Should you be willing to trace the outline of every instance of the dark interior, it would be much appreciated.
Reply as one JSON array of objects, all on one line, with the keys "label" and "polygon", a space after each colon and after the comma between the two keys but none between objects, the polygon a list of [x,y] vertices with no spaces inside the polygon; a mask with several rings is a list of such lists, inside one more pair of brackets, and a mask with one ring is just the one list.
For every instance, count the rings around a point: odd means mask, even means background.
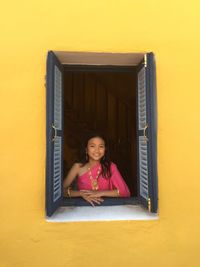
[{"label": "dark interior", "polygon": [[72,165],[77,159],[80,146],[83,138],[88,131],[98,131],[103,132],[108,141],[111,160],[116,163],[131,192],[131,196],[137,196],[137,180],[136,175],[137,171],[136,146],[136,83],[137,79],[136,72],[134,67],[126,67],[80,66],[72,66],[66,65],[64,75],[64,164],[64,177]]}]

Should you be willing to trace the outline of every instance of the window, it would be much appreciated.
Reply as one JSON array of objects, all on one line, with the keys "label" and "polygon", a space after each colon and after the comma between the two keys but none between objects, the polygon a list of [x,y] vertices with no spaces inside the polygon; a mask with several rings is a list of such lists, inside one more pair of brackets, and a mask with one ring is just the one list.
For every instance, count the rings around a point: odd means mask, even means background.
[{"label": "window", "polygon": [[[71,164],[71,160],[69,156],[78,147],[74,140],[75,145],[74,150],[69,148],[69,143],[73,141],[74,137],[72,132],[69,132],[68,124],[73,122],[68,119],[74,116],[78,119],[77,128],[82,123],[86,123],[84,119],[84,114],[88,114],[95,109],[97,116],[95,120],[90,116],[86,116],[88,120],[87,122],[93,130],[102,130],[98,128],[105,128],[112,150],[113,156],[117,162],[123,175],[131,191],[132,197],[127,199],[117,198],[108,198],[104,201],[104,205],[111,205],[134,204],[139,203],[153,213],[157,212],[157,163],[156,146],[157,142],[156,123],[156,102],[155,65],[153,53],[94,53],[50,51],[47,58],[47,125],[46,129],[47,145],[46,168],[46,210],[47,216],[51,216],[58,207],[69,205],[87,205],[83,200],[78,198],[68,199],[63,198],[62,191],[62,183],[65,171]],[[125,156],[126,165],[125,167],[123,160]],[[121,145],[125,150],[123,155]],[[117,126],[120,121],[121,127]],[[117,157],[118,153],[122,157]],[[101,101],[102,98],[107,101]]]}]

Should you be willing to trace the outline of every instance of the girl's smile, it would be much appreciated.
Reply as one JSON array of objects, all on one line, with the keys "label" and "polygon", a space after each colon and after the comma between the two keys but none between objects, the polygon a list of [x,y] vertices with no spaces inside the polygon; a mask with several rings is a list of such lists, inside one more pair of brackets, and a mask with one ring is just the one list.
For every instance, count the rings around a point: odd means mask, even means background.
[{"label": "girl's smile", "polygon": [[99,137],[94,137],[96,138],[91,138],[88,142],[87,148],[86,151],[89,158],[89,160],[93,160],[98,161],[105,155],[105,144],[104,140]]}]

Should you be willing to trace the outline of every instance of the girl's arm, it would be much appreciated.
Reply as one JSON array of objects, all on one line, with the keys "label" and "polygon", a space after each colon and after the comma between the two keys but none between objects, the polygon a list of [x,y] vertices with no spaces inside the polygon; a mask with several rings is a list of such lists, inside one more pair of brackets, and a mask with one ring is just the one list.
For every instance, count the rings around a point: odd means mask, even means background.
[{"label": "girl's arm", "polygon": [[118,197],[120,196],[119,191],[118,189],[113,189],[115,190],[108,190],[100,191],[96,191],[84,190],[84,193],[89,196],[101,198],[102,197]]},{"label": "girl's arm", "polygon": [[78,174],[80,167],[81,166],[77,163],[75,163],[72,167],[68,173],[68,174],[64,180],[63,185],[64,189],[68,188],[72,183]]},{"label": "girl's arm", "polygon": [[95,205],[93,204],[100,204],[104,201],[103,200],[102,198],[98,196],[94,196],[90,194],[86,193],[88,192],[84,190],[76,191],[78,190],[70,190],[69,192],[65,191],[65,196],[70,197],[81,197],[88,202],[93,206]]},{"label": "girl's arm", "polygon": [[65,179],[64,180],[63,184],[64,190],[64,196],[69,197],[69,196],[72,197],[80,197],[82,196],[82,192],[81,191],[73,190],[69,189],[70,186],[75,179],[79,172],[80,168],[80,167],[79,163],[75,163],[70,170],[67,175]]},{"label": "girl's arm", "polygon": [[114,189],[114,190],[101,191],[101,193],[102,197],[119,197],[120,196],[119,191],[118,189]]},{"label": "girl's arm", "polygon": [[117,189],[119,193],[118,197],[130,197],[130,192],[128,187],[126,183],[120,173],[117,167],[113,162],[111,165],[111,170],[112,174],[110,180],[111,183],[110,184],[111,188],[109,189]]}]

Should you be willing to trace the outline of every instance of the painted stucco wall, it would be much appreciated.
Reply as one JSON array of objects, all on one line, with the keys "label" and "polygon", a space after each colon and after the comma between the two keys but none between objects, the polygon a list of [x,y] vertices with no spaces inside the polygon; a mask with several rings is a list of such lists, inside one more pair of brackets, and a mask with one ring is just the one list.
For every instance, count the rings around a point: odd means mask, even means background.
[{"label": "painted stucco wall", "polygon": [[[169,267],[200,266],[199,250],[200,246],[200,210],[199,203],[200,181],[200,137],[200,76],[199,72],[200,52],[200,37],[199,33],[200,23],[200,4],[198,0],[192,1],[171,0],[167,1],[151,0],[146,1],[120,0],[101,1],[91,0],[80,1],[58,0],[44,0],[26,1],[19,0],[1,2],[0,29],[0,115],[1,119],[0,156],[0,267],[26,267],[45,266],[51,267],[71,266],[156,266]],[[156,57],[157,67],[158,113],[158,163],[159,185],[159,221],[89,222],[75,223],[49,223],[44,220],[45,168],[45,88],[44,83],[46,56],[48,50],[127,52],[154,51]]]}]

